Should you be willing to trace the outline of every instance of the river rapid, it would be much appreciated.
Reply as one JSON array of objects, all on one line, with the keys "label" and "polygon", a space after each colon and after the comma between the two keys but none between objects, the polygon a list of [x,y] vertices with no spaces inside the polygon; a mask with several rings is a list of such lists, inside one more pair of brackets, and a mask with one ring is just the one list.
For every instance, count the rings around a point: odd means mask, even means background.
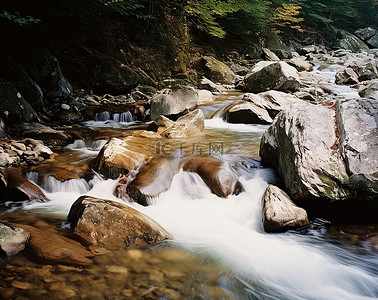
[{"label": "river rapid", "polygon": [[[60,299],[261,299],[295,300],[300,299],[343,300],[378,299],[378,272],[377,225],[351,226],[329,225],[326,220],[314,219],[310,228],[278,234],[265,234],[262,225],[262,196],[268,184],[276,183],[277,179],[273,170],[262,167],[258,159],[259,142],[267,126],[261,125],[230,124],[223,121],[221,112],[223,107],[241,99],[243,94],[237,91],[229,91],[217,96],[216,102],[201,106],[206,118],[204,135],[186,140],[183,148],[172,148],[169,154],[174,161],[185,155],[209,153],[213,144],[218,146],[212,154],[233,166],[245,190],[239,194],[223,198],[214,195],[198,174],[181,171],[176,174],[169,190],[150,200],[152,205],[145,207],[132,203],[128,204],[157,221],[175,238],[166,244],[146,250],[121,250],[96,256],[92,266],[80,268],[57,265],[41,265],[21,256],[6,260],[0,260],[0,285],[7,294],[2,294],[13,299],[47,299],[53,297]],[[38,172],[34,170],[28,173],[28,179],[39,185],[51,201],[45,203],[27,202],[19,204],[7,203],[2,209],[2,219],[31,225],[68,235],[69,225],[64,221],[72,204],[81,194],[123,202],[112,194],[117,180],[105,180],[96,174],[90,178],[72,179],[62,183],[46,173],[42,182],[38,182]],[[74,170],[87,168],[107,140],[105,131],[113,136],[123,136],[135,133],[137,123],[120,121],[131,121],[130,117],[118,117],[104,121],[100,119],[82,124],[93,131],[88,140],[78,140],[64,148],[57,149],[58,155],[47,165]],[[356,92],[348,87],[333,85],[334,73],[340,67],[332,66],[321,71],[316,68],[314,72],[320,74],[336,95],[331,97],[356,97]],[[25,288],[15,288],[6,283],[16,280],[26,284]]]}]

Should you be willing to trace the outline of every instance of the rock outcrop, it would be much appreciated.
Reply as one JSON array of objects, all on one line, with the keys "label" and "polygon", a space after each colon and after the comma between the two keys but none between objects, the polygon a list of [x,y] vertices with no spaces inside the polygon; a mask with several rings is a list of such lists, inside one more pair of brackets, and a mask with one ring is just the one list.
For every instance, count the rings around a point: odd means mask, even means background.
[{"label": "rock outcrop", "polygon": [[378,100],[378,80],[373,80],[366,88],[362,89],[359,93],[360,96],[365,98],[369,98],[373,99]]},{"label": "rock outcrop", "polygon": [[157,244],[169,239],[172,239],[171,235],[156,222],[147,216],[136,210],[126,205],[113,201],[84,196],[78,199],[72,206],[67,219],[71,224],[71,228],[74,234],[87,243],[92,245],[96,245],[110,249],[117,249],[121,247],[132,248],[140,248]]},{"label": "rock outcrop", "polygon": [[333,47],[335,49],[343,49],[350,50],[353,52],[360,52],[364,50],[368,50],[369,48],[364,42],[354,35],[348,32],[343,30],[339,30],[336,37],[336,41],[334,42]]},{"label": "rock outcrop", "polygon": [[365,28],[356,30],[355,33],[355,35],[359,38],[364,41],[366,41],[373,37],[376,33],[377,35],[377,30],[371,27],[367,27]]},{"label": "rock outcrop", "polygon": [[338,84],[355,84],[359,83],[359,77],[354,71],[352,68],[347,68],[344,70],[340,71],[336,73],[335,83]]},{"label": "rock outcrop", "polygon": [[270,90],[293,91],[297,91],[300,85],[300,82],[297,70],[293,67],[284,62],[273,62],[261,61],[254,66],[245,77],[243,90],[249,92],[257,93],[266,91]]},{"label": "rock outcrop", "polygon": [[230,123],[258,124],[271,124],[273,121],[266,110],[255,104],[251,102],[242,101],[238,103],[233,104],[226,108],[224,116],[224,120]]},{"label": "rock outcrop", "polygon": [[204,77],[200,79],[198,83],[198,88],[210,91],[214,94],[219,94],[224,90],[222,86],[217,84],[216,84],[210,80]]},{"label": "rock outcrop", "polygon": [[269,185],[266,190],[263,197],[264,206],[263,207],[263,224],[265,232],[276,232],[308,226],[310,224],[305,210],[297,206],[293,203],[288,195],[283,191],[277,187],[273,185]]},{"label": "rock outcrop", "polygon": [[175,88],[169,89],[164,90],[156,95],[151,99],[151,119],[154,120],[161,115],[165,116],[176,115],[182,114],[192,110],[199,104],[198,91],[192,87],[184,86],[176,86]]}]

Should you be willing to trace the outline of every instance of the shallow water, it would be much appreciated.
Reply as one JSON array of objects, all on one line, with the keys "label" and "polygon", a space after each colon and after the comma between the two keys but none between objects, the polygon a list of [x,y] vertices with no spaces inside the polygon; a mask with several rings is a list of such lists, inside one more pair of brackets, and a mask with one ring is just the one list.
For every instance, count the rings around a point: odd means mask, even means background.
[{"label": "shallow water", "polygon": [[[197,174],[180,171],[174,177],[170,189],[152,200],[152,205],[145,207],[135,203],[128,204],[158,221],[175,238],[171,242],[145,250],[120,250],[96,256],[93,265],[88,267],[73,267],[58,265],[45,265],[34,262],[21,255],[8,259],[0,258],[0,291],[3,298],[22,299],[47,299],[53,297],[60,299],[249,299],[338,299],[342,300],[373,299],[378,298],[378,269],[377,226],[328,227],[324,221],[318,220],[308,229],[277,234],[266,234],[262,227],[262,196],[268,184],[277,182],[273,170],[264,168],[251,158],[258,158],[259,141],[267,127],[259,125],[228,124],[219,117],[205,119],[205,135],[185,140],[171,140],[167,152],[174,159],[193,154],[214,155],[234,165],[228,171],[237,173],[244,188],[242,193],[223,198],[214,195]],[[123,202],[112,194],[118,180],[104,180],[90,170],[90,163],[106,140],[105,136],[130,135],[136,131],[121,129],[119,124],[114,127],[108,122],[104,130],[101,123],[94,121],[85,125],[95,129],[87,139],[79,140],[58,151],[58,155],[39,169],[30,170],[27,177],[40,186],[51,201],[46,203],[27,202],[19,204],[8,203],[1,218],[16,223],[23,223],[69,235],[69,225],[64,221],[73,202],[82,194]],[[67,169],[82,178],[61,183],[46,173],[40,181],[37,172],[54,167]],[[217,97],[217,102],[206,110],[215,112],[224,106],[241,99],[242,93],[230,92]],[[210,144],[216,144],[221,151],[210,153]],[[91,176],[79,176],[89,172]]]}]

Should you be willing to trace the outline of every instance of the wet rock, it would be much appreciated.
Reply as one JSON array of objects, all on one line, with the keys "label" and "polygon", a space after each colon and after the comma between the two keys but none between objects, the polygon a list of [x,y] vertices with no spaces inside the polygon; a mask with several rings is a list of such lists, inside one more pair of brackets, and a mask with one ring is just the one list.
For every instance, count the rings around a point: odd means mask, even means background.
[{"label": "wet rock", "polygon": [[359,38],[364,41],[366,41],[372,37],[376,34],[377,34],[377,30],[371,27],[367,27],[365,28],[356,30],[355,33],[355,35]]},{"label": "wet rock", "polygon": [[348,32],[343,30],[339,30],[336,37],[336,41],[334,42],[333,47],[335,49],[343,49],[350,50],[353,52],[360,52],[364,50],[368,50],[369,48],[364,42],[357,37],[352,34]]},{"label": "wet rock", "polygon": [[204,128],[204,116],[202,110],[197,109],[181,117],[177,121],[173,121],[163,116],[161,116],[158,118],[150,125],[148,129],[155,131],[163,137],[168,138],[182,138],[194,136],[199,135],[203,132]]},{"label": "wet rock", "polygon": [[48,200],[40,188],[32,183],[23,176],[20,169],[12,167],[7,168],[0,171],[3,177],[4,182],[0,183],[0,189],[6,196],[8,200],[16,201],[33,200],[41,202],[47,202]]},{"label": "wet rock", "polygon": [[139,171],[134,180],[130,183],[128,178],[122,178],[117,185],[115,189],[115,195],[123,200],[134,201],[145,206],[151,204],[149,199],[156,197],[163,192],[167,191],[170,188],[173,177],[178,171],[175,167],[171,159],[162,157],[154,159]]},{"label": "wet rock", "polygon": [[345,70],[339,71],[336,74],[336,78],[335,83],[338,84],[355,84],[359,83],[358,75],[356,74],[352,68],[346,68]]},{"label": "wet rock", "polygon": [[232,170],[232,169],[227,162],[223,162],[211,156],[193,156],[186,159],[182,162],[182,167],[183,171],[189,172],[193,172],[198,174],[214,194],[220,197],[226,197],[232,194],[238,194],[243,189],[236,175]]},{"label": "wet rock", "polygon": [[198,88],[210,91],[214,94],[220,94],[223,90],[222,86],[217,84],[216,84],[210,80],[204,77],[203,78],[199,80],[198,84]]},{"label": "wet rock", "polygon": [[317,105],[309,104],[303,102],[281,112],[263,136],[260,147],[260,155],[264,164],[274,168],[278,171],[284,181],[285,187],[291,197],[295,201],[305,201],[314,198],[326,198],[331,200],[348,198],[349,192],[343,187],[348,181],[348,176],[341,156],[339,152],[334,150],[335,146],[335,142],[338,138],[335,131],[335,126],[334,111],[326,107]]},{"label": "wet rock", "polygon": [[244,80],[244,86],[243,90],[249,92],[257,93],[266,91],[271,90],[275,90],[288,91],[286,90],[295,91],[299,89],[300,83],[297,70],[293,67],[284,62],[271,62],[263,61],[256,64],[249,72],[246,76]]},{"label": "wet rock", "polygon": [[267,48],[262,48],[262,51],[265,59],[269,61],[280,61],[280,58],[273,52]]},{"label": "wet rock", "polygon": [[199,104],[207,103],[211,102],[215,100],[215,98],[211,91],[205,90],[199,90],[198,92]]},{"label": "wet rock", "polygon": [[72,206],[67,218],[71,225],[74,234],[89,244],[100,245],[110,249],[117,249],[121,247],[132,248],[139,248],[157,244],[173,237],[156,222],[145,215],[126,205],[112,201],[84,196],[78,199]]},{"label": "wet rock", "polygon": [[131,170],[135,170],[148,163],[156,151],[156,144],[150,138],[139,137],[131,136],[133,137],[128,137],[122,140],[117,138],[113,138],[106,144],[102,148],[94,162],[94,169],[101,174],[108,178],[116,179],[121,175],[128,175]]},{"label": "wet rock", "polygon": [[34,121],[39,119],[35,111],[32,106],[28,103],[12,84],[6,80],[0,79],[0,116],[6,124],[14,124],[22,122],[29,122]]},{"label": "wet rock", "polygon": [[204,72],[204,76],[214,82],[218,82],[224,84],[232,84],[235,78],[235,74],[234,73],[227,65],[211,56],[203,56],[201,59],[200,64],[201,62],[201,68],[202,68]]},{"label": "wet rock", "polygon": [[11,157],[8,153],[4,152],[1,149],[0,154],[0,167],[7,167],[15,163],[16,161],[15,159]]},{"label": "wet rock", "polygon": [[5,128],[5,125],[2,119],[0,117],[0,138],[6,137],[7,135]]},{"label": "wet rock", "polygon": [[360,96],[365,98],[369,98],[373,99],[378,100],[378,80],[375,80],[371,82],[366,88],[362,89],[359,93]]},{"label": "wet rock", "polygon": [[192,87],[184,86],[177,86],[173,88],[165,90],[162,93],[158,94],[151,99],[151,118],[153,120],[162,115],[164,116],[175,115],[181,114],[193,110],[197,106],[199,102],[198,95],[198,91]]},{"label": "wet rock", "polygon": [[266,110],[266,109],[260,107],[253,103],[243,101],[232,105],[227,108],[224,117],[225,121],[229,123],[234,123],[255,124],[271,124],[273,121]]},{"label": "wet rock", "polygon": [[295,57],[297,58],[293,58],[288,61],[289,64],[294,67],[299,71],[307,71],[309,72],[313,70],[313,65],[305,60],[299,57]]},{"label": "wet rock", "polygon": [[28,232],[21,228],[8,224],[6,225],[0,222],[0,248],[9,256],[16,254],[25,249],[25,244],[31,235]]},{"label": "wet rock", "polygon": [[[321,199],[329,203],[336,200],[371,199],[376,199],[378,188],[377,168],[378,162],[376,150],[378,110],[375,100],[365,99],[356,99],[352,100],[338,101],[335,109],[305,103],[296,105],[278,115],[274,122],[264,135],[261,142],[260,153],[263,163],[276,169],[282,177],[286,189],[293,200],[299,203],[309,203],[313,200]],[[361,213],[364,208],[360,207]]]},{"label": "wet rock", "polygon": [[50,127],[37,123],[25,123],[22,127],[22,135],[25,137],[29,137],[35,139],[44,140],[67,141],[71,139],[71,138],[62,131],[60,130],[56,130]]},{"label": "wet rock", "polygon": [[269,185],[266,190],[264,196],[264,206],[263,210],[264,216],[263,224],[265,232],[276,232],[308,226],[310,224],[305,210],[296,206],[291,200],[289,196],[283,191],[277,187],[272,185]]},{"label": "wet rock", "polygon": [[30,233],[30,238],[26,245],[26,249],[30,252],[37,258],[45,262],[73,265],[88,265],[92,263],[90,258],[94,255],[87,250],[80,243],[49,231],[35,228],[31,226],[18,224],[17,226],[24,229]]}]

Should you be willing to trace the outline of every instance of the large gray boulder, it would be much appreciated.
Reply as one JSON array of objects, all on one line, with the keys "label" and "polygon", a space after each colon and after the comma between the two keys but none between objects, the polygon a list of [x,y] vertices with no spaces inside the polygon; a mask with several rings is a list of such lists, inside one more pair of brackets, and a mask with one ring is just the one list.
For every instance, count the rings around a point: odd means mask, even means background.
[{"label": "large gray boulder", "polygon": [[25,249],[25,244],[31,235],[23,229],[9,224],[7,225],[0,223],[0,249],[5,252],[9,256],[14,255],[21,251]]},{"label": "large gray boulder", "polygon": [[336,117],[334,109],[325,106],[300,103],[280,113],[264,135],[261,142],[260,153],[263,163],[276,169],[282,178],[286,189],[293,200],[298,202],[309,203],[314,200],[321,199],[329,203],[338,200],[377,199],[378,189],[378,170],[377,147],[378,135],[377,128],[378,108],[374,100],[368,99],[340,100],[336,106]]},{"label": "large gray boulder", "polygon": [[71,228],[74,234],[87,243],[93,245],[97,245],[108,249],[131,248],[140,248],[160,243],[173,237],[158,223],[142,213],[124,204],[108,200],[86,196],[82,196],[73,204],[68,215],[67,219],[71,224]]},{"label": "large gray boulder", "polygon": [[204,77],[200,79],[198,83],[198,88],[210,91],[211,92],[214,94],[219,94],[225,89],[220,85],[216,84],[210,80]]},{"label": "large gray boulder", "polygon": [[354,99],[352,100],[339,101],[337,104],[337,123],[339,124],[340,136],[340,147],[349,177],[349,181],[350,189],[358,191],[367,198],[378,199],[378,115],[378,104],[376,100],[368,99]]},{"label": "large gray boulder", "polygon": [[227,65],[211,56],[203,56],[200,61],[202,70],[203,70],[205,76],[214,82],[218,82],[222,84],[231,84],[234,82],[235,76],[234,72]]},{"label": "large gray boulder", "polygon": [[369,48],[364,42],[354,35],[348,32],[343,30],[339,30],[337,34],[337,38],[333,45],[334,50],[335,49],[342,49],[351,50],[352,52],[356,52],[367,51]]},{"label": "large gray boulder", "polygon": [[261,61],[254,66],[245,77],[243,90],[248,92],[257,93],[266,91],[270,90],[293,91],[297,91],[300,85],[300,82],[297,70],[293,67],[284,62],[275,62]]},{"label": "large gray boulder", "polygon": [[371,27],[367,27],[365,28],[356,30],[355,33],[355,35],[359,38],[364,41],[366,41],[372,37],[376,34],[377,34],[377,30]]},{"label": "large gray boulder", "polygon": [[370,38],[367,42],[367,44],[373,48],[378,48],[378,34],[375,34],[374,36]]},{"label": "large gray boulder", "polygon": [[5,80],[0,79],[0,115],[3,119],[6,124],[10,123],[12,124],[20,122],[28,122],[39,119],[35,111],[32,107],[17,90],[11,83]]},{"label": "large gray boulder", "polygon": [[288,195],[283,191],[277,187],[273,185],[269,185],[266,190],[263,197],[264,204],[263,207],[263,224],[265,232],[276,232],[308,226],[310,224],[305,210],[297,206],[293,203]]},{"label": "large gray boulder", "polygon": [[199,101],[198,91],[192,87],[184,86],[179,85],[171,89],[167,89],[158,94],[151,99],[151,119],[155,120],[158,117],[162,115],[164,116],[175,115],[181,114],[192,110],[198,105]]}]

